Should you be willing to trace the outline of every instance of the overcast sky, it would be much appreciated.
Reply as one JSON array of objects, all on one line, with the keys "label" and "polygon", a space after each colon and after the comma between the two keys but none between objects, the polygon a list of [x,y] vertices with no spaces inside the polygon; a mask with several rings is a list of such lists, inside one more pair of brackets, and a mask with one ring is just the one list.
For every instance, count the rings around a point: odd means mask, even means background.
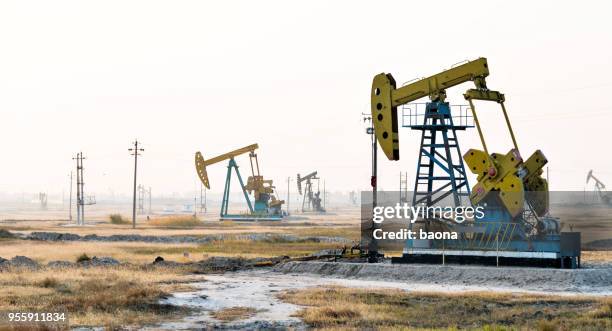
[{"label": "overcast sky", "polygon": [[[145,149],[140,164],[140,180],[157,192],[189,192],[200,186],[193,165],[193,153],[199,149],[207,158],[256,142],[260,144],[259,157],[263,174],[284,188],[286,177],[317,170],[326,181],[328,190],[368,189],[370,168],[369,138],[365,133],[360,113],[369,111],[369,91],[374,74],[391,72],[399,83],[434,74],[462,60],[487,56],[491,73],[488,87],[505,92],[510,116],[523,156],[541,148],[549,160],[552,189],[583,190],[587,171],[591,168],[612,186],[612,154],[610,150],[612,115],[612,35],[611,4],[606,1],[445,1],[299,1],[146,1],[1,1],[0,7],[0,138],[2,149],[0,192],[60,192],[67,187],[74,153],[84,151],[87,190],[94,193],[129,193],[134,163],[127,150],[137,137]],[[388,162],[380,152],[380,183],[383,189],[396,189],[400,171],[407,171],[413,182],[419,138],[415,131],[401,129],[401,161]],[[480,111],[490,150],[506,153],[511,146],[499,109],[483,107]],[[209,167],[212,190],[222,192],[226,164]],[[475,129],[460,135],[462,148],[480,147]],[[471,86],[467,83],[448,92],[451,103],[465,103],[460,93]],[[246,177],[248,157],[238,158]]]}]

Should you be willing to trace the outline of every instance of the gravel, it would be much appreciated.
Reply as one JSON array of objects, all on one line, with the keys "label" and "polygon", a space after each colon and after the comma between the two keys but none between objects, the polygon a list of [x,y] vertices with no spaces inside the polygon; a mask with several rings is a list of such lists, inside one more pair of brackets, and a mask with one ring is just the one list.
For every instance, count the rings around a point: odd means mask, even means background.
[{"label": "gravel", "polygon": [[281,331],[292,330],[305,330],[307,329],[305,324],[301,322],[289,321],[273,321],[258,320],[249,322],[225,323],[216,323],[205,326],[209,329],[218,330],[253,330],[257,331],[262,330]]},{"label": "gravel", "polygon": [[111,257],[98,257],[94,256],[94,257],[88,260],[82,261],[78,263],[78,265],[87,267],[92,266],[116,266],[120,264],[121,263],[117,260]]},{"label": "gravel", "polygon": [[35,261],[27,257],[23,256],[16,256],[8,260],[1,257],[0,258],[0,269],[4,269],[12,267],[21,268],[35,269],[39,268],[39,264]]},{"label": "gravel", "polygon": [[13,238],[15,237],[13,233],[4,229],[0,229],[0,238]]},{"label": "gravel", "polygon": [[52,268],[69,268],[74,267],[78,264],[69,261],[61,260],[55,260],[57,261],[52,261],[48,262],[47,267]]},{"label": "gravel", "polygon": [[34,268],[38,268],[39,266],[37,262],[25,256],[15,256],[10,260],[11,266],[20,267]]},{"label": "gravel", "polygon": [[562,292],[600,294],[612,295],[612,267],[592,269],[558,269],[511,267],[497,267],[445,265],[394,264],[384,263],[372,264],[312,262],[302,262],[298,261],[279,264],[272,269],[276,272],[291,274],[314,274],[356,279],[363,279],[404,282],[419,284],[435,284],[453,286],[469,286],[549,292]]}]

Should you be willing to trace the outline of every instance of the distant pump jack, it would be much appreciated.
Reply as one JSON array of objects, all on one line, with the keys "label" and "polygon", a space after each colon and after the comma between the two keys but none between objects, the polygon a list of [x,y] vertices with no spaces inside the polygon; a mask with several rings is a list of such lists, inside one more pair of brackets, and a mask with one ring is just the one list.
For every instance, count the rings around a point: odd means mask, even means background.
[{"label": "distant pump jack", "polygon": [[[318,212],[322,213],[327,212],[322,204],[322,198],[320,197],[319,182],[320,179],[317,175],[317,170],[305,176],[301,177],[299,173],[297,175],[297,181],[296,179],[299,194],[303,195],[302,206],[302,212]],[[317,190],[315,193],[312,186],[315,179],[317,182]],[[302,190],[302,185],[304,185],[304,190]]]}]

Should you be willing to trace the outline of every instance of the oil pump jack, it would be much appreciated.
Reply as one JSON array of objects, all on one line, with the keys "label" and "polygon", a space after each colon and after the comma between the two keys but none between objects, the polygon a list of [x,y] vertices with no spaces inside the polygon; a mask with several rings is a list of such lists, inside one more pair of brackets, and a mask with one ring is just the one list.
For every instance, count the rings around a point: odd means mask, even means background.
[{"label": "oil pump jack", "polygon": [[[258,147],[257,143],[226,153],[210,159],[206,161],[199,151],[195,153],[195,162],[197,174],[206,188],[210,190],[209,180],[206,168],[208,166],[223,161],[228,160],[227,173],[220,214],[220,220],[280,220],[284,216],[281,208],[284,201],[276,198],[274,191],[273,181],[264,179],[260,172],[257,156],[255,151]],[[243,193],[248,209],[248,213],[244,214],[229,214],[228,212],[230,193],[230,188],[232,173],[232,169],[234,169]],[[251,173],[245,186],[234,157],[247,153],[249,154]],[[254,198],[253,204],[248,194],[252,194]]]},{"label": "oil pump jack", "polygon": [[[308,211],[325,213],[325,210],[321,204],[322,199],[320,198],[319,181],[320,178],[317,175],[317,170],[305,176],[301,177],[299,173],[297,175],[297,181],[296,179],[299,194],[303,195],[302,212]],[[312,188],[313,180],[317,180],[317,192],[315,193]],[[304,187],[304,192],[302,192],[302,182],[305,182]]]},{"label": "oil pump jack", "polygon": [[[418,158],[413,205],[433,206],[444,198],[452,195],[455,206],[461,205],[462,188],[467,188],[467,196],[472,207],[481,207],[483,215],[463,222],[439,216],[419,220],[426,229],[458,233],[458,240],[408,239],[401,258],[395,258],[393,262],[435,261],[441,262],[454,260],[461,263],[474,261],[518,264],[522,263],[574,268],[580,266],[580,233],[570,232],[561,232],[559,220],[548,215],[549,202],[548,182],[541,176],[542,168],[548,161],[542,152],[538,150],[524,160],[519,150],[504,103],[505,95],[487,87],[485,79],[490,73],[486,58],[480,58],[457,66],[432,76],[396,88],[396,82],[391,74],[380,73],[374,77],[371,92],[371,110],[376,137],[382,150],[389,160],[399,160],[399,137],[397,108],[425,97],[429,97],[422,123],[413,125],[412,129],[421,130],[421,145]],[[459,152],[459,143],[454,131],[461,128],[454,124],[449,104],[446,100],[446,89],[471,81],[475,84],[475,88],[466,90],[464,97],[469,103],[469,107],[484,150],[470,149],[462,157],[472,173],[477,176],[477,182],[470,191],[462,159],[452,163],[452,152]],[[495,102],[500,105],[513,145],[507,154],[489,153],[474,105],[475,100]]]},{"label": "oil pump jack", "polygon": [[592,174],[594,170],[590,170],[588,173],[586,181],[587,185],[591,179],[595,182],[595,190],[597,191],[598,195],[603,203],[609,205],[611,201],[610,202],[611,199],[606,190],[605,192],[605,184]]}]

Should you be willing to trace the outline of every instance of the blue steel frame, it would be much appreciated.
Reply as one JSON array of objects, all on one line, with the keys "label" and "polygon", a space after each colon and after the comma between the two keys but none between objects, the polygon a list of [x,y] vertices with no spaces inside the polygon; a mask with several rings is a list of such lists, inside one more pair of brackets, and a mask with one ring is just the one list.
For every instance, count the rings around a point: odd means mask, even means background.
[{"label": "blue steel frame", "polygon": [[228,161],[227,172],[222,202],[220,216],[223,218],[228,217],[229,196],[230,194],[231,174],[233,168],[237,176],[250,212],[253,215],[253,208],[249,197],[247,192],[243,181],[239,172],[238,167],[233,157]]},{"label": "blue steel frame", "polygon": [[[414,190],[412,205],[423,204],[429,206],[434,205],[441,200],[452,194],[455,206],[461,206],[461,196],[469,196],[470,190],[456,132],[458,130],[463,130],[474,126],[460,121],[462,125],[454,125],[450,105],[444,101],[427,102],[422,124],[412,123],[412,118],[408,125],[402,123],[404,127],[422,131]],[[441,176],[435,176],[435,167],[442,169],[445,175]],[[442,138],[442,142],[437,142],[438,132]],[[457,163],[453,162],[453,153]],[[427,172],[422,172],[423,168]],[[466,192],[461,191],[465,188]],[[442,150],[443,154],[438,150]]]}]

